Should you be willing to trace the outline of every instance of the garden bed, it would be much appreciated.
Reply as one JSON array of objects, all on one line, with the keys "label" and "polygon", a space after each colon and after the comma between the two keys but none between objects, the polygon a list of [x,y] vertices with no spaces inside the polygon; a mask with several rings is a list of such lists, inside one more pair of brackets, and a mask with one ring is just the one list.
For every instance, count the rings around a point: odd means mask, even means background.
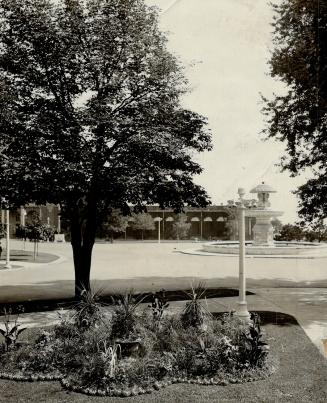
[{"label": "garden bed", "polygon": [[144,309],[143,299],[136,300],[132,294],[127,294],[116,299],[114,309],[109,310],[99,305],[91,294],[85,296],[83,300],[75,306],[70,315],[65,315],[59,324],[47,330],[31,331],[29,343],[21,344],[17,341],[20,331],[16,323],[7,325],[7,331],[2,331],[6,342],[3,346],[0,357],[2,369],[0,375],[4,379],[26,381],[43,380],[60,380],[63,387],[89,395],[125,397],[147,394],[175,383],[183,383],[207,385],[223,385],[249,382],[266,378],[276,369],[273,361],[268,359],[269,346],[263,340],[258,316],[253,314],[251,323],[245,324],[230,314],[215,319],[201,301],[206,289],[200,285],[189,293],[189,300],[181,312],[173,313],[168,311],[169,306],[164,293],[155,294],[151,303]]},{"label": "garden bed", "polygon": [[327,376],[327,368],[326,361],[311,342],[293,317],[275,312],[259,312],[267,339],[272,353],[278,361],[278,370],[268,378],[255,382],[239,384],[229,384],[225,386],[214,385],[180,384],[174,384],[161,390],[148,395],[134,396],[123,400],[115,397],[108,397],[88,396],[80,393],[70,392],[62,388],[59,382],[18,382],[10,380],[0,380],[0,401],[8,403],[44,402],[59,403],[68,401],[77,403],[98,402],[106,401],[114,403],[118,401],[141,403],[165,403],[170,402],[187,403],[192,402],[207,403],[216,401],[239,402],[252,402],[256,401],[273,402],[327,402],[326,380]]}]

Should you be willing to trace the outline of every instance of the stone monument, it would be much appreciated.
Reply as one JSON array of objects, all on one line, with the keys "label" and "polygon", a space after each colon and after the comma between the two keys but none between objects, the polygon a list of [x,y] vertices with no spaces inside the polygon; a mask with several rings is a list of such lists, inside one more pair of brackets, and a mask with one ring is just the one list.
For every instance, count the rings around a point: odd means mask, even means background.
[{"label": "stone monument", "polygon": [[256,223],[253,229],[253,246],[274,246],[273,234],[273,227],[271,223],[272,219],[283,215],[283,212],[273,210],[269,207],[271,206],[269,200],[270,193],[276,193],[276,191],[271,187],[263,182],[251,190],[250,193],[256,193],[258,198],[257,205],[250,209],[246,211],[246,216],[256,218]]}]

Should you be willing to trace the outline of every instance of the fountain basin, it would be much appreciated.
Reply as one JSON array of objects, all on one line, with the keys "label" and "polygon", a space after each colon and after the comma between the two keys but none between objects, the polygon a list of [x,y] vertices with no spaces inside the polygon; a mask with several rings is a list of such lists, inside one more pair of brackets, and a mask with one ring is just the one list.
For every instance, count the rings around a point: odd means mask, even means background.
[{"label": "fountain basin", "polygon": [[[274,241],[272,245],[257,245],[253,244],[253,241],[246,241],[246,255],[267,255],[284,256],[311,255],[318,256],[323,254],[327,254],[327,244],[321,243],[316,243],[301,241],[298,242],[294,241],[286,242],[288,241]],[[239,245],[238,241],[220,241],[216,242],[212,242],[203,244],[202,251],[212,253],[234,255],[238,255],[239,251]]]}]

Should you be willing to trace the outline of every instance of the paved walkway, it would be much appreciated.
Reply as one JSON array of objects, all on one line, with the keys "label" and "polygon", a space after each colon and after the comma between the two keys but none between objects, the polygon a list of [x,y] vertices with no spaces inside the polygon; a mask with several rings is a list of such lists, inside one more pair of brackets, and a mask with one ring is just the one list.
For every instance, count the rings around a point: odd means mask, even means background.
[{"label": "paved walkway", "polygon": [[[178,250],[199,249],[199,244],[158,243],[130,243],[97,244],[94,249],[92,271],[92,278],[96,288],[101,288],[105,292],[117,292],[132,288],[141,291],[150,291],[163,288],[168,289],[177,289],[188,288],[193,281],[205,280],[207,287],[238,287],[238,257],[231,257],[190,255],[179,253]],[[295,316],[307,334],[322,352],[322,339],[327,339],[327,258],[305,259],[256,259],[246,259],[247,287],[257,295],[248,297],[249,310],[274,310],[284,312]],[[11,270],[0,270],[0,302],[8,302],[38,299],[65,298],[73,295],[74,285],[74,274],[70,244],[40,244],[40,251],[57,254],[59,259],[49,264],[24,263],[23,267]],[[24,321],[30,325],[55,321],[58,315],[54,312],[24,314]],[[237,298],[209,299],[210,309],[222,310],[236,308]],[[18,249],[20,242],[14,243],[13,248]],[[33,244],[25,246],[32,248]]]}]

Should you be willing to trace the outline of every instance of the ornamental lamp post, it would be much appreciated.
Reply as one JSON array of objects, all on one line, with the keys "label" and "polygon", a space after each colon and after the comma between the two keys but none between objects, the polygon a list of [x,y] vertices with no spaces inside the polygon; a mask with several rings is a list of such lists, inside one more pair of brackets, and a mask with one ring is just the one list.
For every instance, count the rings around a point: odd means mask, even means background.
[{"label": "ornamental lamp post", "polygon": [[162,219],[161,217],[155,217],[154,220],[154,222],[158,222],[158,242],[160,245],[161,239],[161,230],[160,232],[161,228],[160,230],[161,225],[160,227],[160,221],[161,223]]},{"label": "ornamental lamp post", "polygon": [[245,192],[243,188],[238,188],[239,200],[239,204],[237,205],[238,217],[239,249],[239,299],[236,310],[235,315],[239,317],[242,321],[248,322],[250,318],[250,315],[247,308],[246,293],[246,285],[245,262],[245,256],[246,252],[245,245],[245,212],[246,208],[244,204],[244,198]]},{"label": "ornamental lamp post", "polygon": [[6,263],[4,267],[6,269],[11,269],[12,267],[10,261],[10,222],[9,224],[10,216],[9,209],[7,209],[6,212]]}]

